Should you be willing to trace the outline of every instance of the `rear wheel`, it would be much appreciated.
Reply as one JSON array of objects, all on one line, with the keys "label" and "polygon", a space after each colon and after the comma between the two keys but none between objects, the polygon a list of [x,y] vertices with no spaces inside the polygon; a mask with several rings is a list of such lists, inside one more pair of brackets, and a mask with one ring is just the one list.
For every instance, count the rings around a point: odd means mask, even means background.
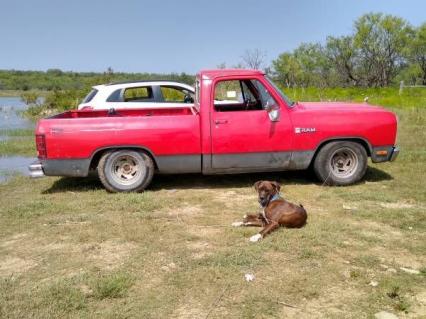
[{"label": "rear wheel", "polygon": [[364,176],[367,169],[367,160],[368,156],[366,151],[363,146],[356,142],[344,141],[337,141],[324,145],[317,155],[314,162],[314,170],[318,178],[324,183],[328,185],[349,185],[357,182]]},{"label": "rear wheel", "polygon": [[154,172],[154,164],[150,156],[143,152],[131,150],[119,150],[105,153],[101,158],[98,164],[98,174],[102,183],[107,190],[111,192],[139,192],[144,190],[149,185],[152,180]]}]

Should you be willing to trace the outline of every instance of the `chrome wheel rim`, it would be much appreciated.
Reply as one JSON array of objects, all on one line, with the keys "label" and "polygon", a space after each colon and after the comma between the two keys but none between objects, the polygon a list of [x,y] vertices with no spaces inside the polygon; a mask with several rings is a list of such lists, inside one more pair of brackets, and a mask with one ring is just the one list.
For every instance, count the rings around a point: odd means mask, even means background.
[{"label": "chrome wheel rim", "polygon": [[351,177],[355,173],[357,169],[359,164],[358,157],[352,149],[345,147],[346,148],[341,148],[335,151],[332,155],[330,161],[330,168],[334,175],[338,177],[345,178]]},{"label": "chrome wheel rim", "polygon": [[123,185],[131,185],[138,181],[145,172],[145,167],[142,165],[140,165],[140,161],[136,158],[132,156],[127,155],[123,155],[118,157],[112,162],[111,169],[111,175],[116,183]]}]

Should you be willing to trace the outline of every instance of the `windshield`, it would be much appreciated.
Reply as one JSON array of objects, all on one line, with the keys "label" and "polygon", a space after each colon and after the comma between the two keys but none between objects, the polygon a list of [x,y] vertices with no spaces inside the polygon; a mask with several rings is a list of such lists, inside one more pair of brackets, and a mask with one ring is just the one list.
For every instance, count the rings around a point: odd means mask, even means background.
[{"label": "windshield", "polygon": [[281,90],[272,80],[267,77],[266,76],[267,81],[272,85],[289,107],[293,107],[295,103],[295,102],[289,99]]}]

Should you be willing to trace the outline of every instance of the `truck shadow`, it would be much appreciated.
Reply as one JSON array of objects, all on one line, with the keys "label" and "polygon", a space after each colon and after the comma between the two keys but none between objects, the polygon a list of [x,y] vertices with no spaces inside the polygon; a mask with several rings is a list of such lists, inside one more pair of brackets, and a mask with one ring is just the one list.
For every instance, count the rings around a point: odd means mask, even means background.
[{"label": "truck shadow", "polygon": [[[278,181],[284,185],[322,185],[310,170],[304,171],[292,171],[264,173],[237,174],[229,175],[209,175],[207,176],[199,174],[163,175],[156,175],[150,185],[149,190],[156,191],[163,189],[169,190],[174,189],[231,188],[246,187],[251,187],[257,180],[274,180]],[[82,178],[64,177],[55,181],[50,188],[44,191],[43,194],[55,193],[68,191],[79,192],[91,191],[99,189],[104,189],[96,174],[92,174],[88,177]],[[367,182],[377,182],[394,179],[393,177],[384,171],[373,167],[368,167],[367,173],[361,184]]]}]

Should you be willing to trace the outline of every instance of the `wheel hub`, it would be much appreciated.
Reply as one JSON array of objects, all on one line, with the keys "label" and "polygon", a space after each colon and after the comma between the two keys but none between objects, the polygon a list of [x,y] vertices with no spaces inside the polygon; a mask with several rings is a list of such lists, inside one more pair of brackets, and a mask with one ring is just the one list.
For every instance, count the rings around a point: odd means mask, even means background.
[{"label": "wheel hub", "polygon": [[132,184],[133,180],[138,178],[141,174],[141,170],[138,164],[138,161],[134,157],[126,155],[118,157],[113,163],[112,167],[112,176],[118,183],[123,184]]},{"label": "wheel hub", "polygon": [[334,175],[345,178],[349,177],[354,174],[358,166],[358,158],[356,154],[352,149],[346,148],[342,148],[335,151],[331,157],[330,163],[331,169]]}]

